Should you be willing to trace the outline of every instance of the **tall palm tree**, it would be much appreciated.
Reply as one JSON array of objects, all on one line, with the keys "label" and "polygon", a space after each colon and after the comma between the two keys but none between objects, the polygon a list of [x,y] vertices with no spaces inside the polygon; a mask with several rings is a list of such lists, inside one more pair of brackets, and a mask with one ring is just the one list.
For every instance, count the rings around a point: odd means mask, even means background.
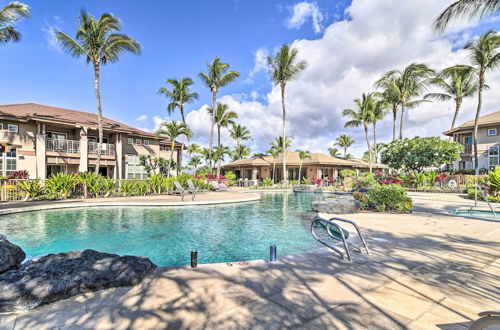
[{"label": "tall palm tree", "polygon": [[266,152],[268,153],[272,156],[273,160],[273,177],[272,175],[273,183],[274,183],[276,179],[276,162],[279,155],[281,151],[273,147],[272,147]]},{"label": "tall palm tree", "polygon": [[277,52],[276,57],[270,56],[268,58],[268,62],[269,70],[275,86],[280,86],[282,106],[282,138],[283,147],[282,145],[283,153],[283,180],[287,181],[286,160],[286,149],[285,145],[286,139],[286,111],[285,92],[287,83],[291,81],[297,77],[299,73],[305,69],[307,65],[305,61],[298,61],[297,57],[298,51],[286,44],[281,47],[281,49]]},{"label": "tall palm tree", "polygon": [[476,75],[473,68],[471,66],[463,65],[456,65],[445,69],[440,72],[437,77],[431,80],[431,83],[443,91],[441,92],[430,93],[424,96],[424,99],[433,99],[439,101],[444,101],[453,100],[455,103],[455,110],[451,125],[452,130],[454,127],[464,98],[465,99],[474,96],[478,90],[478,83]]},{"label": "tall palm tree", "polygon": [[328,147],[328,151],[331,157],[338,157],[339,155],[339,151],[338,149],[334,147],[330,147],[329,149]]},{"label": "tall palm tree", "polygon": [[376,123],[380,120],[381,120],[387,115],[388,111],[389,104],[387,103],[386,99],[377,94],[380,97],[374,101],[373,113],[372,117],[372,121],[371,121],[373,129],[373,148],[375,155],[375,160],[378,164],[379,160],[379,155],[377,145],[378,147],[376,135],[377,137]]},{"label": "tall palm tree", "polygon": [[433,23],[433,26],[436,32],[441,33],[445,30],[449,23],[458,20],[464,20],[471,21],[477,18],[481,20],[491,16],[496,15],[500,12],[500,0],[458,0],[449,6],[437,17]]},{"label": "tall palm tree", "polygon": [[393,84],[392,88],[396,88],[401,108],[400,128],[399,137],[401,139],[403,138],[404,116],[406,108],[413,108],[423,102],[423,100],[414,100],[423,93],[430,81],[430,77],[434,76],[434,71],[425,64],[421,63],[412,63],[402,69],[389,71],[380,79],[375,83],[376,87],[383,87]]},{"label": "tall palm tree", "polygon": [[217,170],[217,177],[219,177],[221,172],[221,167],[220,165],[223,160],[224,162],[225,156],[226,155],[230,155],[231,153],[230,148],[222,145],[218,145],[215,149],[213,153],[214,160],[216,161],[218,165]]},{"label": "tall palm tree", "polygon": [[297,150],[296,151],[298,154],[300,160],[299,171],[299,183],[303,182],[302,181],[302,171],[301,173],[303,162],[305,159],[309,159],[311,158],[311,154],[309,151]]},{"label": "tall palm tree", "polygon": [[231,155],[233,161],[240,160],[250,155],[251,149],[247,146],[241,144],[237,146],[236,146],[234,150]]},{"label": "tall palm tree", "polygon": [[20,2],[15,1],[10,3],[6,6],[0,10],[0,43],[16,42],[20,40],[21,36],[20,32],[13,26],[16,22],[23,18],[31,17],[30,6]]},{"label": "tall palm tree", "polygon": [[279,151],[280,153],[284,153],[285,150],[291,146],[292,142],[292,140],[288,138],[287,137],[284,141],[282,136],[278,137],[277,137],[270,143],[270,147],[275,149]]},{"label": "tall palm tree", "polygon": [[335,145],[337,145],[343,148],[344,150],[344,157],[346,157],[347,153],[347,149],[355,143],[355,140],[350,136],[345,134],[341,134],[336,140]]},{"label": "tall palm tree", "polygon": [[[184,123],[175,121],[169,122],[161,122],[160,127],[155,133],[159,136],[161,135],[167,137],[171,140],[171,143],[169,167],[173,164],[173,155],[175,144],[175,140],[182,136],[186,136],[189,140],[192,136],[192,133],[188,126]],[[167,177],[170,177],[171,170],[169,170]]]},{"label": "tall palm tree", "polygon": [[476,113],[473,133],[474,155],[476,174],[478,174],[479,169],[477,143],[478,125],[482,104],[482,96],[485,86],[486,76],[486,72],[491,71],[500,66],[500,36],[493,30],[491,30],[481,35],[479,39],[470,43],[465,47],[469,52],[469,56],[478,78],[478,103]]},{"label": "tall palm tree", "polygon": [[210,173],[212,173],[212,167],[213,155],[211,151],[207,148],[203,148],[201,152],[202,157],[203,155],[203,159],[204,159],[206,164],[209,168]]},{"label": "tall palm tree", "polygon": [[242,141],[251,139],[250,132],[250,130],[244,126],[240,124],[235,124],[233,123],[229,129],[230,136],[236,141],[236,148],[240,147],[241,141]]},{"label": "tall palm tree", "polygon": [[[363,126],[365,132],[365,136],[368,150],[371,150],[371,145],[368,132],[369,125],[372,121],[373,114],[373,110],[375,106],[375,101],[373,96],[370,92],[369,94],[363,94],[361,99],[355,99],[354,102],[358,108],[356,110],[352,109],[344,109],[342,112],[343,116],[350,117],[350,120],[345,123],[345,127],[356,127]],[[372,156],[369,152],[369,167],[371,173],[372,171]]]},{"label": "tall palm tree", "polygon": [[[200,78],[210,90],[212,93],[212,108],[215,108],[217,103],[217,94],[220,88],[225,86],[231,82],[235,81],[239,76],[239,72],[229,70],[230,66],[228,63],[223,63],[220,57],[216,56],[212,63],[207,63],[207,72],[201,72],[199,75]],[[208,151],[212,152],[214,130],[215,120],[215,112],[213,112],[212,115]]]},{"label": "tall palm tree", "polygon": [[381,96],[384,100],[391,108],[393,116],[393,134],[392,141],[396,140],[397,120],[397,115],[400,103],[400,93],[397,85],[396,84],[397,78],[396,80],[394,76],[386,79],[380,80],[375,84],[377,88],[382,88]]},{"label": "tall palm tree", "polygon": [[[166,83],[171,85],[171,89],[163,87],[158,90],[158,93],[166,96],[170,101],[167,107],[167,111],[169,115],[175,112],[178,108],[181,115],[182,122],[186,124],[184,112],[184,108],[186,104],[190,103],[198,99],[198,94],[190,91],[190,88],[193,84],[193,79],[186,77],[179,80],[177,79],[167,79]],[[183,135],[182,142],[182,150],[184,150],[184,146],[186,141]],[[182,166],[182,152],[181,154],[180,161],[179,161]]]},{"label": "tall palm tree", "polygon": [[113,63],[118,61],[121,54],[125,52],[130,52],[136,54],[140,54],[141,50],[140,44],[129,36],[119,33],[122,27],[120,20],[116,17],[109,13],[104,13],[97,21],[93,16],[88,14],[85,10],[81,10],[79,18],[79,25],[74,39],[62,31],[57,31],[55,35],[64,50],[65,50],[72,56],[78,58],[85,57],[87,62],[93,64],[94,74],[94,85],[98,116],[98,150],[96,164],[96,172],[99,171],[101,151],[101,147],[103,140],[103,121],[99,83],[100,85],[100,66],[109,63]]},{"label": "tall palm tree", "polygon": [[195,144],[197,143],[193,143],[189,145],[186,151],[189,155],[198,154],[202,154],[202,150],[200,146],[201,145]]},{"label": "tall palm tree", "polygon": [[188,164],[188,165],[194,168],[193,173],[195,176],[196,174],[196,170],[199,165],[201,165],[201,158],[198,156],[194,156],[193,158],[192,156]]},{"label": "tall palm tree", "polygon": [[[221,144],[221,128],[226,128],[231,125],[235,123],[234,118],[235,120],[238,116],[236,112],[229,110],[229,107],[225,104],[218,102],[214,112],[213,107],[208,107],[207,110],[212,116],[215,112],[215,120],[217,128],[217,146],[219,147]],[[219,161],[217,164],[217,173],[220,173],[221,162]]]}]

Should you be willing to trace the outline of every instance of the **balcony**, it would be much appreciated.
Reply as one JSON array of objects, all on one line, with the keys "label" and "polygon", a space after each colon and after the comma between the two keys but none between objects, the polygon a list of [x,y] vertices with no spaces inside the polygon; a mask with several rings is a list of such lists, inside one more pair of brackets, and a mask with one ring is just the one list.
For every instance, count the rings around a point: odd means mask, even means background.
[{"label": "balcony", "polygon": [[473,150],[473,145],[469,143],[465,144],[463,144],[465,149],[464,150],[462,153],[465,154],[471,154]]},{"label": "balcony", "polygon": [[98,154],[108,156],[115,156],[115,144],[103,143],[101,145],[100,151],[97,142],[88,142],[88,154],[93,154],[97,155]]},{"label": "balcony", "polygon": [[51,152],[71,153],[75,154],[79,154],[80,152],[80,141],[71,140],[59,139],[46,139],[46,151]]}]

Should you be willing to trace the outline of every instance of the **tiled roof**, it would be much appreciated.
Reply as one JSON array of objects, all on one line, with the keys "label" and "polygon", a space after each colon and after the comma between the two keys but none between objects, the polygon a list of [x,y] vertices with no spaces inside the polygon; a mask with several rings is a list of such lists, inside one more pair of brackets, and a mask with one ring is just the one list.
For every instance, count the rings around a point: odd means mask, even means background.
[{"label": "tiled roof", "polygon": [[[497,111],[480,117],[479,120],[479,127],[489,126],[494,125],[500,125],[500,111]],[[473,129],[475,121],[474,119],[470,120],[463,124],[450,130],[443,132],[444,135],[452,136],[454,132],[465,130]]]}]

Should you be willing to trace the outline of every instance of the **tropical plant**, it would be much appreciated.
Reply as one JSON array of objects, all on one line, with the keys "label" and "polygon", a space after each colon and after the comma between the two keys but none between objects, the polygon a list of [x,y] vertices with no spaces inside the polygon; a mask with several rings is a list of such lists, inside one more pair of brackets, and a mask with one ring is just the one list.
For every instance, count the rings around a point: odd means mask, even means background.
[{"label": "tropical plant", "polygon": [[237,146],[231,154],[232,158],[233,161],[242,159],[249,156],[251,151],[250,147],[243,145],[241,145],[241,144]]},{"label": "tropical plant", "polygon": [[36,180],[24,180],[17,182],[18,187],[24,192],[25,196],[25,200],[37,198],[36,197],[43,194],[44,190],[44,188],[42,182],[38,179],[34,179]]},{"label": "tropical plant", "polygon": [[61,198],[69,198],[74,191],[79,181],[77,174],[68,174],[61,172],[62,173],[52,174],[50,178],[45,180],[45,188],[50,197]]},{"label": "tropical plant", "polygon": [[458,116],[463,100],[473,96],[477,93],[478,87],[478,82],[472,67],[465,65],[455,65],[441,71],[436,78],[431,79],[431,84],[439,88],[443,92],[438,92],[430,93],[424,96],[424,99],[433,99],[439,101],[444,101],[453,100],[455,104],[455,110],[451,125],[452,130],[455,126],[456,120]]},{"label": "tropical plant", "polygon": [[437,17],[433,23],[433,27],[437,33],[441,33],[445,30],[449,23],[458,20],[464,20],[471,21],[477,18],[481,20],[491,16],[497,15],[500,11],[500,0],[458,0],[449,6]]},{"label": "tropical plant", "polygon": [[103,186],[102,180],[103,178],[101,174],[94,172],[82,172],[84,173],[79,173],[78,177],[80,184],[81,182],[86,190],[90,193],[90,197],[98,197],[101,193]]},{"label": "tropical plant", "polygon": [[231,153],[230,149],[227,147],[222,145],[218,145],[215,149],[213,153],[214,160],[217,162],[217,177],[219,177],[220,176],[221,162],[224,161],[226,155],[230,155]]},{"label": "tropical plant", "polygon": [[193,167],[193,174],[196,174],[196,170],[199,165],[201,165],[201,158],[197,156],[192,156],[188,164],[189,166]]},{"label": "tropical plant", "polygon": [[478,101],[473,132],[474,156],[474,162],[476,173],[478,175],[479,168],[477,143],[478,133],[478,127],[482,104],[483,91],[485,87],[486,76],[486,72],[494,70],[500,66],[500,36],[493,30],[489,30],[489,31],[481,35],[479,39],[470,43],[465,47],[469,52],[469,57],[471,61],[478,78]]},{"label": "tropical plant", "polygon": [[[94,74],[94,85],[98,117],[98,150],[102,150],[101,146],[103,142],[103,121],[100,92],[100,66],[109,63],[113,63],[118,61],[121,54],[125,52],[131,52],[135,54],[140,54],[141,48],[139,43],[127,35],[120,33],[121,29],[121,23],[118,18],[109,13],[105,13],[97,20],[82,9],[79,18],[79,25],[74,39],[62,31],[56,31],[55,36],[65,50],[72,56],[78,58],[85,57],[87,62],[93,64]],[[95,171],[99,173],[101,153],[97,152]]]},{"label": "tropical plant", "polygon": [[336,140],[335,145],[337,145],[344,149],[344,158],[347,154],[347,149],[352,146],[355,142],[355,140],[350,136],[346,134],[341,134]]},{"label": "tropical plant", "polygon": [[[221,136],[221,128],[226,128],[230,125],[234,125],[235,123],[234,118],[235,120],[238,116],[236,112],[229,110],[228,105],[218,102],[215,111],[215,121],[217,129],[217,145],[220,146],[221,140],[220,142]],[[214,107],[208,107],[207,109],[208,113],[212,115],[214,112]]]},{"label": "tropical plant", "polygon": [[349,169],[341,169],[339,173],[342,178],[352,177],[356,177],[356,171]]},{"label": "tropical plant", "polygon": [[487,181],[489,185],[490,193],[495,196],[498,196],[500,192],[500,167],[496,167],[496,168],[488,173],[488,177]]},{"label": "tropical plant", "polygon": [[224,175],[229,185],[232,186],[236,184],[236,174],[234,172],[230,171],[228,172],[226,172],[225,175]]},{"label": "tropical plant", "polygon": [[13,26],[16,22],[23,18],[30,17],[31,13],[30,11],[30,7],[22,2],[15,1],[10,3],[4,7],[0,11],[0,43],[5,44],[9,42],[16,42],[20,40],[21,36],[20,32]]},{"label": "tropical plant", "polygon": [[212,151],[207,148],[203,148],[201,153],[203,158],[205,159],[205,161],[209,168],[209,172],[212,173],[212,162],[214,159]]},{"label": "tropical plant", "polygon": [[392,140],[394,141],[396,138],[397,122],[397,118],[398,108],[400,104],[400,96],[399,89],[396,83],[397,81],[396,77],[393,76],[386,79],[380,80],[375,84],[376,87],[382,89],[380,96],[385,103],[390,106],[393,116],[393,129]]},{"label": "tropical plant", "polygon": [[202,150],[200,146],[197,144],[193,143],[189,145],[186,151],[189,155],[198,154],[202,154]]},{"label": "tropical plant", "polygon": [[305,185],[310,185],[311,183],[311,179],[306,177],[304,177],[300,182]]},{"label": "tropical plant", "polygon": [[165,185],[165,182],[166,178],[161,174],[157,173],[153,173],[152,175],[148,176],[147,180],[149,184],[151,191],[156,194],[161,194]]},{"label": "tropical plant", "polygon": [[339,151],[338,149],[334,147],[330,147],[329,149],[328,147],[328,151],[331,157],[338,157],[339,155]]},{"label": "tropical plant", "polygon": [[274,182],[271,178],[267,177],[268,178],[264,178],[261,182],[261,186],[268,188],[272,186]]},{"label": "tropical plant", "polygon": [[236,148],[240,147],[241,141],[247,140],[250,140],[251,138],[249,129],[242,125],[233,123],[229,129],[230,136],[236,141]]},{"label": "tropical plant", "polygon": [[[216,56],[212,63],[207,63],[207,73],[201,72],[199,75],[200,78],[210,90],[212,93],[212,108],[216,108],[217,100],[217,94],[220,88],[225,86],[231,82],[235,81],[239,76],[239,72],[229,70],[230,66],[228,63],[223,63],[220,58],[221,57]],[[209,142],[208,151],[212,153],[215,118],[216,113],[212,112],[212,117],[211,122]]]},{"label": "tropical plant", "polygon": [[403,138],[404,116],[406,108],[414,108],[425,101],[423,100],[416,100],[426,89],[431,77],[434,76],[434,71],[425,64],[421,63],[411,63],[410,65],[398,70],[392,70],[388,72],[380,79],[374,85],[385,90],[389,88],[394,95],[398,94],[398,103],[401,108],[400,128],[399,137],[401,139]]},{"label": "tropical plant", "polygon": [[[159,129],[157,130],[156,134],[168,137],[170,139],[171,143],[169,165],[170,169],[173,162],[173,155],[175,144],[175,139],[181,136],[186,136],[189,140],[192,136],[192,133],[188,126],[184,123],[174,121],[170,122],[162,122]],[[168,172],[167,177],[170,177],[171,171],[169,168]]]},{"label": "tropical plant", "polygon": [[302,178],[302,168],[303,162],[305,159],[309,159],[311,158],[311,154],[309,151],[297,150],[296,151],[298,154],[300,160],[299,171],[299,178],[298,176],[299,182]]},{"label": "tropical plant", "polygon": [[[367,94],[363,94],[361,99],[355,99],[354,102],[357,106],[357,110],[349,109],[344,109],[342,112],[343,116],[350,117],[350,120],[345,123],[345,127],[356,127],[363,126],[365,133],[365,137],[368,148],[368,150],[371,150],[371,145],[368,134],[368,126],[372,121],[373,117],[373,113],[375,106],[375,100],[372,93]],[[372,170],[372,157],[370,152],[369,159],[369,167],[370,173]]]},{"label": "tropical plant", "polygon": [[368,198],[370,203],[374,204],[376,209],[380,211],[394,211],[403,212],[407,213],[412,211],[412,199],[407,196],[407,192],[405,188],[398,184],[391,184],[387,185],[377,185],[372,188],[368,193]]},{"label": "tropical plant", "polygon": [[155,172],[159,165],[158,161],[154,158],[151,157],[151,155],[142,155],[139,157],[140,165],[143,166],[148,176]]},{"label": "tropical plant", "polygon": [[103,177],[102,180],[102,196],[105,198],[109,197],[113,192],[115,192],[119,185],[119,184],[118,180],[106,177]]},{"label": "tropical plant", "polygon": [[371,121],[373,130],[373,145],[372,150],[374,153],[375,158],[375,162],[379,162],[378,144],[376,136],[377,136],[376,124],[378,121],[383,119],[388,112],[389,103],[382,97],[381,99],[380,95],[376,95],[379,96],[375,101],[373,108]]},{"label": "tropical plant", "polygon": [[8,175],[7,178],[8,179],[10,180],[15,179],[21,180],[22,179],[29,179],[29,172],[26,170],[17,170]]},{"label": "tropical plant", "polygon": [[288,138],[287,137],[285,141],[282,140],[284,139],[280,136],[281,137],[277,137],[270,143],[270,147],[279,151],[279,153],[282,153],[291,146],[292,142],[292,140]]},{"label": "tropical plant", "polygon": [[[186,77],[179,80],[177,79],[167,79],[165,83],[170,84],[171,89],[163,87],[158,90],[158,93],[166,96],[170,101],[167,107],[168,114],[172,114],[178,108],[181,115],[182,122],[186,124],[184,112],[184,108],[186,104],[190,103],[198,99],[198,94],[190,91],[190,88],[193,84],[193,79]],[[182,135],[182,143],[181,150],[184,150],[186,136]],[[182,153],[180,153],[180,159],[179,163],[182,164]]]},{"label": "tropical plant", "polygon": [[305,69],[307,65],[305,61],[298,61],[297,57],[298,53],[298,50],[290,47],[291,46],[284,44],[277,53],[276,57],[268,56],[268,63],[270,74],[275,86],[280,86],[282,106],[282,136],[283,172],[283,180],[287,181],[286,158],[286,106],[285,97],[286,85],[291,81],[297,77],[299,73]]}]

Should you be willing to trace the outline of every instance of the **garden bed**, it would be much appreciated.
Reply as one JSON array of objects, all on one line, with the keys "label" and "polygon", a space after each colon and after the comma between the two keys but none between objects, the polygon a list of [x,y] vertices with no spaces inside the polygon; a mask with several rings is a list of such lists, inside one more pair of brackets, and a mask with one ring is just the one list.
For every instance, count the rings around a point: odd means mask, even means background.
[{"label": "garden bed", "polygon": [[439,193],[458,194],[463,194],[467,193],[467,190],[465,189],[457,189],[453,190],[447,189],[427,189],[411,188],[407,188],[408,191],[411,192],[431,193]]}]

